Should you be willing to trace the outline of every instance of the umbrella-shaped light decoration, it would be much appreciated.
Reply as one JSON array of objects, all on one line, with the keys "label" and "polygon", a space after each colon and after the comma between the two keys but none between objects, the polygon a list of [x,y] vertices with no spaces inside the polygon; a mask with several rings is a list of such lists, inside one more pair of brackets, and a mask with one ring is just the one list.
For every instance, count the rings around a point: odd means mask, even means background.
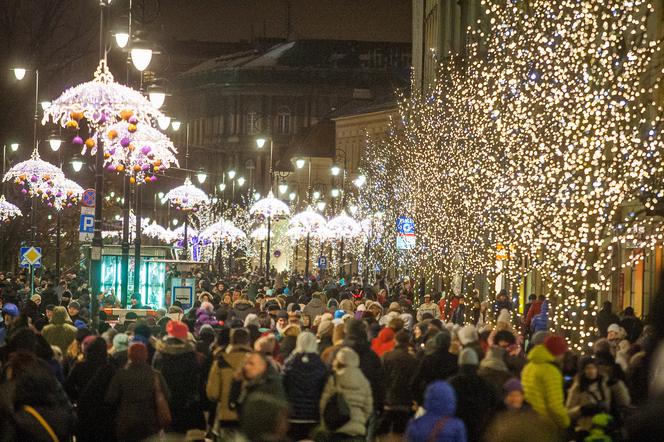
[{"label": "umbrella-shaped light decoration", "polygon": [[188,176],[182,185],[170,190],[165,196],[171,205],[178,210],[198,212],[200,206],[209,204],[209,199],[206,193],[192,184],[190,179]]},{"label": "umbrella-shaped light decoration", "polygon": [[157,239],[161,241],[170,242],[166,240],[172,238],[172,233],[165,228],[154,221],[152,223],[142,229],[142,233],[148,237]]},{"label": "umbrella-shaped light decoration", "polygon": [[51,121],[64,127],[76,130],[80,129],[82,120],[87,120],[87,125],[92,131],[85,140],[77,134],[71,142],[81,146],[83,155],[89,150],[94,155],[97,149],[99,134],[103,132],[106,127],[120,120],[124,120],[133,126],[140,122],[149,125],[160,118],[164,115],[154,107],[149,100],[139,92],[123,85],[116,83],[108,67],[105,59],[101,59],[95,73],[92,81],[80,84],[66,90],[56,99],[52,101],[50,105],[44,112],[42,124]]},{"label": "umbrella-shaped light decoration", "polygon": [[[266,227],[261,225],[261,226],[253,230],[250,234],[250,238],[257,241],[263,241],[267,238],[268,232]],[[288,231],[287,234],[288,236]]]},{"label": "umbrella-shaped light decoration", "polygon": [[12,181],[20,186],[22,194],[32,197],[42,198],[52,204],[50,200],[55,189],[55,182],[64,179],[64,175],[60,169],[52,164],[41,160],[36,148],[32,153],[30,159],[16,164],[4,175],[3,180],[4,182]]},{"label": "umbrella-shaped light decoration", "polygon": [[305,261],[305,277],[309,276],[310,244],[311,235],[318,234],[321,230],[325,228],[326,222],[324,217],[316,212],[309,206],[307,209],[293,216],[289,222],[290,228],[295,228],[300,230],[306,239],[306,244],[305,248],[306,252]]},{"label": "umbrella-shaped light decoration", "polygon": [[23,216],[19,208],[5,199],[4,195],[0,195],[0,222],[5,222],[19,216]]},{"label": "umbrella-shaped light decoration", "polygon": [[54,198],[53,205],[58,211],[66,207],[71,207],[78,203],[84,191],[82,187],[75,182],[64,177],[57,177],[54,181],[55,193],[53,194]]},{"label": "umbrella-shaped light decoration", "polygon": [[176,230],[182,229],[182,243],[184,251],[184,258],[187,259],[189,241],[188,236],[189,216],[189,212],[195,212],[199,210],[201,206],[209,204],[210,201],[206,193],[192,184],[190,178],[186,177],[184,184],[175,188],[170,190],[164,197],[169,201],[170,205],[179,210],[186,211],[184,225]]},{"label": "umbrella-shaped light decoration", "polygon": [[[172,237],[175,240],[182,241],[185,237],[185,228],[184,224],[176,228],[171,231]],[[190,226],[187,230],[187,234],[190,236],[199,236],[199,234],[198,230]]]},{"label": "umbrella-shaped light decoration", "polygon": [[240,229],[235,226],[231,221],[225,220],[221,220],[214,223],[201,232],[201,238],[214,242],[218,242],[232,244],[238,241],[246,238],[246,234]]},{"label": "umbrella-shaped light decoration", "polygon": [[359,223],[343,212],[342,213],[329,221],[327,225],[331,238],[340,241],[339,257],[340,265],[340,275],[344,276],[344,241],[359,237],[362,233],[362,229]]},{"label": "umbrella-shaped light decoration", "polygon": [[156,174],[163,172],[173,164],[179,166],[176,156],[177,151],[169,138],[155,128],[143,123],[132,124],[123,120],[109,126],[103,135],[106,147],[104,155],[106,168],[110,171],[129,174],[131,183],[149,183],[157,180]]},{"label": "umbrella-shaped light decoration", "polygon": [[250,214],[261,216],[267,219],[267,246],[266,261],[265,274],[269,276],[270,270],[270,250],[271,228],[271,222],[273,218],[277,218],[283,216],[287,216],[291,213],[289,207],[282,201],[274,197],[273,193],[270,189],[268,196],[254,203],[250,209]]}]

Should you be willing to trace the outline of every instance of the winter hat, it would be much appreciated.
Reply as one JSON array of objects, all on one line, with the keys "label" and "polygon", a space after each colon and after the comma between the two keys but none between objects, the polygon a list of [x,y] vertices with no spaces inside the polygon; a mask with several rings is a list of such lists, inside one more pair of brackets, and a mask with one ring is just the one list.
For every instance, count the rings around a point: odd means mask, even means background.
[{"label": "winter hat", "polygon": [[400,314],[402,313],[402,309],[399,303],[397,302],[393,302],[389,304],[388,312],[395,312]]},{"label": "winter hat", "polygon": [[123,333],[117,333],[113,339],[113,347],[115,352],[121,352],[127,350],[129,346],[129,338],[127,334]]},{"label": "winter hat", "polygon": [[296,345],[293,353],[317,353],[317,341],[315,336],[310,332],[305,331],[301,333],[297,336]]},{"label": "winter hat", "polygon": [[564,338],[559,336],[552,335],[545,338],[544,345],[550,353],[554,356],[559,356],[567,352],[568,348],[567,344]]},{"label": "winter hat", "polygon": [[458,338],[461,344],[465,346],[473,342],[479,341],[479,336],[476,327],[472,325],[466,325],[460,329],[457,333]]},{"label": "winter hat", "polygon": [[74,326],[79,330],[86,329],[87,327],[86,323],[83,320],[79,319],[74,322]]},{"label": "winter hat", "polygon": [[348,313],[352,313],[355,311],[355,307],[353,303],[350,299],[345,299],[339,304],[339,308],[344,311]]},{"label": "winter hat", "polygon": [[2,308],[2,312],[3,314],[7,314],[13,317],[15,317],[19,316],[19,310],[17,306],[15,304],[11,303],[6,303]]},{"label": "winter hat", "polygon": [[350,319],[345,322],[345,335],[346,339],[359,343],[360,342],[367,342],[368,340],[366,325],[363,321],[355,319]]},{"label": "winter hat", "polygon": [[614,323],[607,328],[607,333],[610,332],[614,332],[620,334],[621,330],[621,328],[618,324]]},{"label": "winter hat", "polygon": [[545,339],[548,335],[548,332],[543,331],[539,331],[535,333],[534,333],[531,339],[531,345],[536,345],[543,344]]},{"label": "winter hat", "polygon": [[257,315],[253,313],[249,313],[246,317],[244,323],[244,327],[247,327],[251,325],[258,327],[260,327],[260,324]]},{"label": "winter hat", "polygon": [[288,318],[288,312],[281,310],[283,311],[279,311],[276,316],[277,319],[282,319],[282,318],[287,320]]},{"label": "winter hat", "polygon": [[334,326],[334,324],[329,320],[324,320],[319,324],[316,335],[320,338],[321,338],[325,336],[330,336],[332,333]]},{"label": "winter hat", "polygon": [[68,304],[68,307],[78,309],[76,310],[80,310],[81,307],[78,301],[73,301]]},{"label": "winter hat", "polygon": [[32,301],[38,304],[40,304],[42,300],[41,296],[39,294],[35,294],[29,299]]},{"label": "winter hat", "polygon": [[511,323],[511,317],[509,311],[506,309],[501,309],[496,322],[498,323],[502,322],[503,323],[507,323],[507,324]]},{"label": "winter hat", "polygon": [[465,365],[478,366],[479,363],[477,354],[475,350],[468,348],[461,350],[458,359],[458,365]]},{"label": "winter hat", "polygon": [[333,367],[337,368],[339,364],[345,367],[355,368],[359,367],[359,357],[357,353],[349,347],[342,347],[337,353],[333,363]]},{"label": "winter hat", "polygon": [[359,306],[358,304],[356,311],[361,312],[367,311],[366,310],[366,306],[364,304],[360,304]]},{"label": "winter hat", "polygon": [[503,388],[503,389],[505,393],[509,393],[515,391],[519,391],[523,393],[523,387],[520,380],[517,378],[511,378],[504,383]]},{"label": "winter hat", "polygon": [[286,337],[296,337],[300,334],[301,330],[299,326],[292,324],[290,324],[283,329],[282,335]]},{"label": "winter hat", "polygon": [[343,310],[337,310],[334,315],[334,319],[341,319],[345,315],[345,311]]},{"label": "winter hat", "polygon": [[148,355],[147,347],[143,343],[139,342],[135,342],[129,347],[128,352],[128,357],[129,361],[136,364],[141,363],[147,363]]},{"label": "winter hat", "polygon": [[166,327],[166,331],[169,337],[173,337],[182,341],[186,341],[187,339],[189,330],[186,324],[180,321],[169,321]]},{"label": "winter hat", "polygon": [[345,337],[345,325],[342,323],[335,325],[333,331],[332,339],[333,345],[338,345],[342,343],[344,341]]}]

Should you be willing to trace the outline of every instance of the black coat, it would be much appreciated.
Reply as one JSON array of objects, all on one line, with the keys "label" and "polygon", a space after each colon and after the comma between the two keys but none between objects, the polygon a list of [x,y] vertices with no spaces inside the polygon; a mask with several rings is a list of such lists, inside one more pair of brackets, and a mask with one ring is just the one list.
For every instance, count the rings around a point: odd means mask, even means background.
[{"label": "black coat", "polygon": [[194,350],[194,346],[190,343],[181,341],[175,338],[168,338],[164,341],[157,341],[155,357],[153,363],[153,367],[160,371],[167,385],[171,395],[169,402],[172,416],[171,430],[178,433],[185,433],[190,429],[205,429],[206,425],[203,412],[204,411],[205,383],[207,379],[207,373],[203,373],[203,361]]},{"label": "black coat", "polygon": [[357,342],[347,341],[343,344],[353,349],[358,355],[360,360],[359,367],[363,374],[370,382],[373,398],[374,410],[382,411],[385,391],[382,375],[382,364],[380,359],[370,347],[368,341],[361,341]]},{"label": "black coat", "polygon": [[463,420],[467,430],[468,442],[479,442],[486,427],[494,415],[499,405],[498,398],[493,387],[487,382],[478,376],[475,371],[475,367],[462,366],[459,373],[447,380],[455,390],[457,397],[457,407],[456,416]]},{"label": "black coat", "polygon": [[[320,416],[319,411],[319,401],[328,376],[328,372],[325,365],[317,354],[313,353],[306,354],[298,353],[290,356],[286,361],[283,370],[283,382],[286,395],[291,407],[291,411],[290,418],[296,420],[303,420],[318,421]],[[307,358],[307,363],[302,359]]]},{"label": "black coat", "polygon": [[407,348],[403,347],[395,347],[392,351],[388,352],[383,355],[383,376],[386,387],[385,404],[395,406],[411,406],[414,398],[410,380],[416,372],[417,366],[417,361],[414,355],[410,354]]},{"label": "black coat", "polygon": [[115,432],[108,430],[114,427],[114,408],[101,399],[106,393],[117,369],[113,364],[109,363],[96,364],[85,361],[75,365],[70,374],[65,385],[70,396],[77,404],[78,423],[76,431],[77,440],[83,442],[108,441],[106,442],[116,441]]},{"label": "black coat", "polygon": [[457,357],[445,349],[439,349],[431,353],[425,353],[419,362],[417,371],[413,381],[413,388],[415,395],[415,399],[419,404],[423,404],[424,393],[428,384],[435,380],[445,380],[456,374],[458,370]]},{"label": "black coat", "polygon": [[630,343],[634,343],[638,339],[641,334],[643,329],[643,325],[641,320],[633,316],[626,316],[620,321],[619,325],[626,331],[626,338]]},{"label": "black coat", "polygon": [[607,330],[610,325],[614,323],[618,324],[619,320],[618,316],[609,310],[603,309],[598,312],[596,322],[599,333],[601,337],[607,337]]}]

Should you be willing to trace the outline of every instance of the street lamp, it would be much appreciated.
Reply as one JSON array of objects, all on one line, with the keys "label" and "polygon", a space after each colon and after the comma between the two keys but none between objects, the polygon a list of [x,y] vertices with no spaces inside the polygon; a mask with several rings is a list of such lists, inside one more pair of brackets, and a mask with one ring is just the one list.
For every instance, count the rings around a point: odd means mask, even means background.
[{"label": "street lamp", "polygon": [[331,195],[334,199],[335,198],[339,197],[340,192],[339,189],[335,188],[334,187],[331,191]]},{"label": "street lamp", "polygon": [[305,163],[305,159],[300,157],[298,157],[297,159],[296,157],[295,164],[297,169],[301,169],[304,167]]},{"label": "street lamp", "polygon": [[16,79],[20,81],[21,80],[25,77],[26,73],[26,69],[24,68],[12,68],[13,72]]},{"label": "street lamp", "polygon": [[172,126],[173,131],[179,131],[179,130],[181,126],[181,122],[177,120],[173,120],[171,123],[171,128]]},{"label": "street lamp", "polygon": [[147,68],[150,63],[153,53],[152,49],[143,41],[137,40],[132,43],[132,47],[130,52],[131,58],[133,64],[136,69],[142,72]]},{"label": "street lamp", "polygon": [[366,176],[362,174],[361,173],[353,182],[357,188],[361,188],[366,182]]},{"label": "street lamp", "polygon": [[297,195],[296,194],[295,192],[290,192],[289,196],[289,200],[292,201],[294,201],[295,200]]},{"label": "street lamp", "polygon": [[11,143],[10,146],[10,148],[12,152],[16,152],[20,146],[19,143]]},{"label": "street lamp", "polygon": [[253,196],[254,200],[257,201],[261,199],[261,195],[260,192],[256,191]]},{"label": "street lamp", "polygon": [[177,220],[179,219],[173,219],[172,222],[173,225],[176,226],[177,226],[179,221]]},{"label": "street lamp", "polygon": [[241,187],[245,184],[246,181],[244,177],[243,178],[242,176],[237,179],[238,186]]},{"label": "street lamp", "polygon": [[259,149],[264,147],[264,146],[266,143],[266,138],[260,137],[256,139],[256,144]]},{"label": "street lamp", "polygon": [[221,192],[225,191],[226,186],[227,185],[223,182],[219,184],[218,187]]},{"label": "street lamp", "polygon": [[53,152],[57,152],[60,148],[62,143],[62,140],[58,137],[54,135],[50,137],[48,141],[50,147]]},{"label": "street lamp", "polygon": [[227,172],[229,179],[233,180],[236,174],[235,170],[232,169]]},{"label": "street lamp", "polygon": [[350,213],[353,215],[355,215],[356,214],[358,210],[358,206],[356,205],[351,205],[349,208]]},{"label": "street lamp", "polygon": [[159,116],[157,120],[159,128],[163,131],[167,130],[171,123],[171,118],[165,115],[164,115],[160,117]]},{"label": "street lamp", "polygon": [[317,191],[317,190],[313,192],[312,197],[314,201],[319,199],[321,196],[321,195],[320,191]]},{"label": "street lamp", "polygon": [[150,101],[153,105],[157,109],[161,107],[165,100],[166,94],[162,88],[155,85],[153,85],[148,88],[148,96]]},{"label": "street lamp", "polygon": [[196,176],[199,183],[199,184],[203,184],[206,180],[207,179],[207,175],[205,171],[202,170],[198,172]]},{"label": "street lamp", "polygon": [[319,211],[323,212],[326,206],[326,203],[322,200],[317,202],[317,207]]},{"label": "street lamp", "polygon": [[333,164],[330,169],[332,175],[334,176],[338,176],[341,170],[341,169],[338,164]]},{"label": "street lamp", "polygon": [[118,47],[122,49],[126,47],[128,43],[129,39],[129,35],[128,32],[124,31],[119,31],[114,34],[115,41]]},{"label": "street lamp", "polygon": [[280,194],[282,194],[286,193],[288,189],[288,183],[287,185],[286,181],[282,180],[279,185],[278,188]]},{"label": "street lamp", "polygon": [[74,157],[70,162],[70,163],[72,167],[75,172],[80,172],[82,168],[83,164],[83,161],[78,157]]}]

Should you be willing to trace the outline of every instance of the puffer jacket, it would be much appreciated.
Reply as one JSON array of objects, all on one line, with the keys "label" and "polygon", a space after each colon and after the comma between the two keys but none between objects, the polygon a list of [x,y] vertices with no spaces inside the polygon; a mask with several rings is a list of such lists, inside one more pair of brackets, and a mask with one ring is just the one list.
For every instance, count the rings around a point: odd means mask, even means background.
[{"label": "puffer jacket", "polygon": [[257,313],[253,303],[251,301],[239,299],[233,303],[233,310],[234,316],[244,321],[247,315],[251,313]]},{"label": "puffer jacket", "polygon": [[206,388],[206,392],[208,399],[217,402],[216,413],[216,421],[238,421],[238,416],[236,410],[230,408],[230,392],[234,377],[236,371],[241,368],[248,354],[252,352],[251,347],[240,345],[230,345],[226,350],[218,352],[214,354],[214,360],[209,373]]},{"label": "puffer jacket", "polygon": [[287,398],[291,406],[290,420],[295,422],[300,421],[317,422],[319,419],[318,406],[328,375],[327,368],[320,358],[316,353],[297,353],[291,355],[286,361],[283,370],[283,383]]},{"label": "puffer jacket", "polygon": [[202,358],[196,351],[192,343],[182,341],[176,338],[168,337],[163,340],[156,340],[155,345],[156,351],[152,367],[160,371],[171,393],[169,403],[172,415],[172,422],[171,429],[178,433],[186,433],[187,430],[196,428],[201,429],[206,428],[203,410],[203,388],[204,378]]},{"label": "puffer jacket", "polygon": [[342,394],[350,409],[351,420],[335,431],[337,433],[352,436],[366,436],[366,424],[373,411],[373,401],[371,387],[368,381],[359,368],[359,359],[356,354],[349,363],[345,367],[329,378],[323,392],[320,402],[320,407],[321,415],[324,410],[327,403],[334,393],[338,392]]},{"label": "puffer jacket", "polygon": [[67,354],[67,350],[76,337],[77,329],[71,324],[67,322],[69,318],[66,308],[62,306],[57,306],[54,309],[50,324],[45,326],[42,331],[42,335],[49,345],[54,345],[60,348],[63,354]]},{"label": "puffer jacket", "polygon": [[[617,381],[610,386],[605,377],[599,376],[595,382],[588,382],[588,385],[582,388],[580,379],[577,375],[577,378],[569,391],[566,406],[570,415],[571,419],[575,420],[577,430],[589,431],[592,426],[592,415],[602,412],[611,414],[614,409],[618,409],[626,407],[630,405],[630,398],[629,393],[625,385],[622,381]],[[596,410],[591,414],[584,414],[582,410],[584,406],[588,406],[593,405],[597,406]]]},{"label": "puffer jacket", "polygon": [[320,298],[314,297],[309,302],[303,309],[303,314],[309,316],[313,320],[316,316],[321,315],[325,313],[326,309],[325,305]]},{"label": "puffer jacket", "polygon": [[570,418],[564,405],[563,382],[562,371],[554,364],[555,358],[542,343],[534,347],[528,355],[528,362],[524,368],[521,377],[525,399],[539,415],[555,424],[560,429],[566,429],[570,424]]},{"label": "puffer jacket", "polygon": [[531,329],[533,333],[540,331],[548,331],[548,311],[549,305],[548,301],[544,301],[541,306],[538,314],[534,315],[530,324]]},{"label": "puffer jacket", "polygon": [[434,381],[427,389],[425,395],[424,406],[426,413],[420,417],[410,421],[406,430],[406,440],[410,442],[427,442],[431,441],[442,442],[466,442],[467,440],[465,425],[461,419],[454,417],[456,410],[457,398],[453,389],[446,381]]},{"label": "puffer jacket", "polygon": [[199,308],[196,313],[196,320],[194,330],[197,337],[200,332],[201,327],[206,324],[212,326],[218,325],[218,321],[215,316],[214,312],[210,312],[204,309]]}]

